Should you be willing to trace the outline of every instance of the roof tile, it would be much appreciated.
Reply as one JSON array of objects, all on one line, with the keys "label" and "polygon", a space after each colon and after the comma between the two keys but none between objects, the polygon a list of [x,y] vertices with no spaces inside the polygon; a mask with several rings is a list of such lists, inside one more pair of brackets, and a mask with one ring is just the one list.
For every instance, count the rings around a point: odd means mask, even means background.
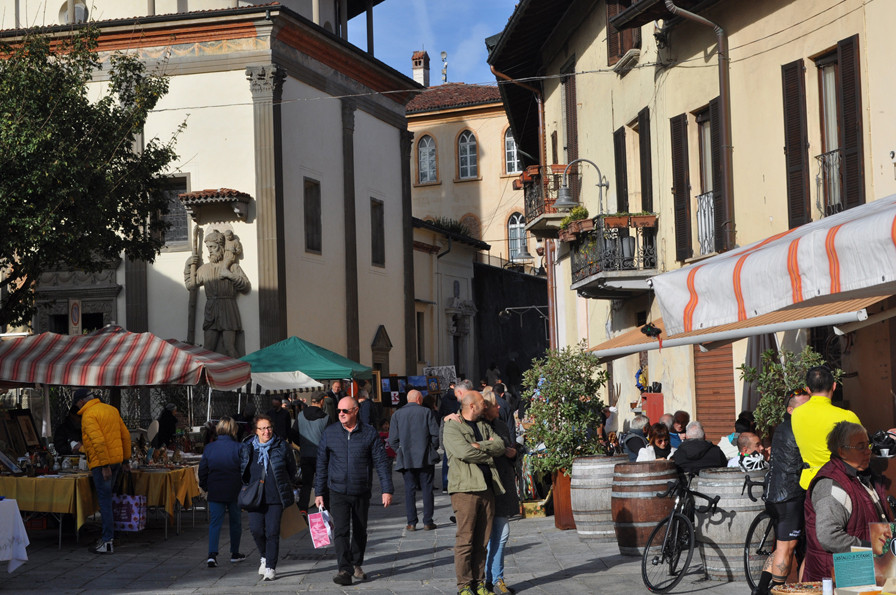
[{"label": "roof tile", "polygon": [[493,103],[501,103],[501,98],[497,86],[493,86],[458,83],[447,83],[442,85],[428,88],[413,98],[407,105],[407,113],[410,114],[445,109]]}]

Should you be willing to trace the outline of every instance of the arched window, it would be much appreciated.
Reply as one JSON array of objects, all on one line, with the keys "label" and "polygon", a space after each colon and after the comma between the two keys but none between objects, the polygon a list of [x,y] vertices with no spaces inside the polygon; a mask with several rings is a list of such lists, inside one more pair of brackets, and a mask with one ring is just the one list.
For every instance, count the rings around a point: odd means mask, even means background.
[{"label": "arched window", "polygon": [[437,181],[436,150],[435,142],[432,137],[427,135],[422,137],[418,143],[417,149],[418,183],[429,183]]},{"label": "arched window", "polygon": [[70,5],[74,4],[74,23],[83,23],[87,21],[88,17],[88,10],[83,0],[69,0],[63,4],[59,13],[59,21],[63,24],[70,24],[71,18],[69,14]]},{"label": "arched window", "polygon": [[525,230],[525,221],[523,215],[518,212],[514,212],[509,219],[507,228],[510,260],[514,261],[518,259],[521,253],[526,253],[525,246],[526,233]]},{"label": "arched window", "polygon": [[477,142],[474,134],[467,129],[458,136],[458,174],[460,179],[473,179],[478,177],[477,150]]},{"label": "arched window", "polygon": [[521,172],[521,166],[518,155],[517,145],[510,128],[505,131],[504,140],[505,164],[505,173],[510,174]]}]

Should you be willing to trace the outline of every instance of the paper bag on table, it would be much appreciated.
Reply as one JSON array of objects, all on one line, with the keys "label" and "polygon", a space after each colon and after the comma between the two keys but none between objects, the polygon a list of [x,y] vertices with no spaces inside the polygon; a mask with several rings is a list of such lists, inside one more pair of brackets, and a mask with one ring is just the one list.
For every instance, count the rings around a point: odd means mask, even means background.
[{"label": "paper bag on table", "polygon": [[281,517],[280,532],[281,538],[288,538],[308,528],[306,523],[299,510],[297,505],[292,505],[285,508]]}]

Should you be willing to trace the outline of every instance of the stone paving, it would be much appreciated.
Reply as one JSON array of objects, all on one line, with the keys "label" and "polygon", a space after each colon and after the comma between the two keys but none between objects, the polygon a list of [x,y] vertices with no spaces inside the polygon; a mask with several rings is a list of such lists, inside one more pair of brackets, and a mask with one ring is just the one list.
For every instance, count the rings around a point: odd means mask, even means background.
[{"label": "stone paving", "polygon": [[[436,497],[435,531],[405,531],[402,478],[394,473],[396,492],[392,507],[371,506],[368,548],[364,568],[370,579],[344,588],[331,582],[336,570],[334,548],[314,549],[306,531],[281,542],[281,556],[277,570],[277,580],[263,583],[257,573],[258,557],[244,512],[241,551],[249,557],[245,562],[230,564],[227,526],[222,531],[218,569],[207,568],[207,522],[204,510],[193,513],[185,511],[179,536],[171,528],[165,541],[160,517],[151,517],[147,531],[116,535],[115,554],[104,556],[89,553],[87,546],[99,537],[99,522],[91,521],[82,529],[79,544],[69,530],[64,536],[62,550],[57,549],[56,530],[30,530],[29,562],[5,578],[0,590],[11,593],[45,592],[55,594],[114,593],[228,594],[233,593],[349,593],[362,592],[366,595],[420,593],[456,593],[453,563],[454,527],[450,521],[450,497],[439,491]],[[648,593],[641,580],[640,558],[619,555],[616,544],[580,540],[575,531],[557,531],[550,517],[513,520],[510,525],[510,539],[506,552],[506,580],[519,594]],[[672,593],[729,594],[749,594],[746,582],[726,583],[703,580],[701,557],[696,552],[689,573]]]}]

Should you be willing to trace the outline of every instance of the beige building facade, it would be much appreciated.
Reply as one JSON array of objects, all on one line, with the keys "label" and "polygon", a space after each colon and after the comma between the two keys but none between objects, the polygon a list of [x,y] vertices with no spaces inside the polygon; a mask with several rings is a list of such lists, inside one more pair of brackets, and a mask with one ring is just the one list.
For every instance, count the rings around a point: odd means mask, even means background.
[{"label": "beige building facade", "polygon": [[[521,1],[501,36],[493,42],[489,59],[499,78],[518,81],[500,87],[511,127],[526,157],[527,230],[544,239],[549,254],[556,344],[567,345],[583,340],[594,347],[661,317],[649,278],[896,192],[896,132],[886,54],[886,26],[896,15],[896,6],[881,2],[843,1],[675,2],[672,8],[658,0]],[[731,431],[738,412],[755,404],[736,368],[747,361],[750,340],[743,339],[705,351],[691,345],[632,353],[607,363],[612,373],[611,401],[617,400],[624,420],[642,400],[633,378],[643,369],[649,382],[661,382],[665,411],[686,410],[706,423],[713,440]],[[776,333],[777,345],[793,350],[810,343],[850,375],[844,382],[844,398],[872,430],[891,427],[896,420],[890,397],[862,405],[861,394],[889,395],[896,383],[890,347],[896,334],[888,322],[837,338],[829,327]],[[589,209],[588,229],[570,234],[559,231],[562,214],[554,208],[566,163],[588,159],[571,168],[568,185],[574,198]],[[870,371],[866,346],[887,344]],[[598,167],[609,185],[600,187]],[[608,215],[625,215],[621,224]]]}]

